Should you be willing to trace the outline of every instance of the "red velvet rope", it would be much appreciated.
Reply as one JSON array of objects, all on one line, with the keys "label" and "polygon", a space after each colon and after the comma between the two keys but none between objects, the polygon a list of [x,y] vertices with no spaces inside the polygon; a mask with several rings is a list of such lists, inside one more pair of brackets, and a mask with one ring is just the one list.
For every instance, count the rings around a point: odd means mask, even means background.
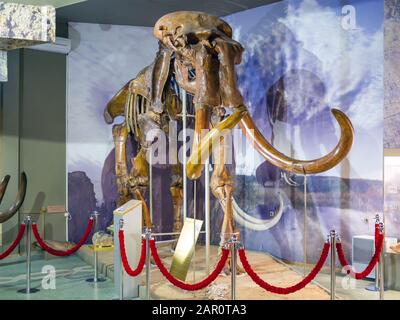
[{"label": "red velvet rope", "polygon": [[40,237],[36,223],[32,224],[32,229],[35,237],[42,249],[55,256],[67,256],[72,254],[76,252],[86,241],[92,229],[94,223],[94,219],[90,218],[87,228],[81,240],[72,248],[68,250],[64,251],[54,249],[47,245],[44,240]]},{"label": "red velvet rope", "polygon": [[16,238],[14,241],[7,250],[6,250],[1,254],[0,255],[0,260],[5,258],[14,250],[21,240],[24,234],[26,228],[25,224],[21,224]]},{"label": "red velvet rope", "polygon": [[197,283],[189,284],[177,279],[169,273],[170,272],[166,269],[157,252],[157,249],[154,240],[150,240],[150,247],[154,260],[164,277],[174,285],[184,290],[190,291],[194,291],[202,289],[209,285],[209,284],[215,280],[222,270],[226,263],[229,255],[229,249],[222,249],[222,254],[220,259],[214,271],[207,277],[201,281]]},{"label": "red velvet rope", "polygon": [[240,259],[242,263],[243,267],[253,281],[257,284],[264,289],[273,293],[286,295],[297,291],[303,288],[312,281],[319,272],[324,264],[327,258],[329,251],[330,247],[330,243],[325,243],[323,249],[320,259],[308,275],[302,280],[298,283],[292,286],[284,288],[271,285],[266,282],[257,275],[252,268],[247,259],[246,254],[244,249],[238,249]]},{"label": "red velvet rope", "polygon": [[[362,272],[352,273],[351,270],[347,270],[347,274],[356,279],[363,279],[370,274],[372,270],[379,261],[379,258],[382,251],[384,239],[383,235],[378,234],[378,238],[377,245],[375,252],[369,264],[368,265]],[[339,241],[336,245],[336,249],[338,254],[338,257],[340,262],[343,267],[348,266],[349,264],[345,257],[342,245]]]},{"label": "red velvet rope", "polygon": [[121,228],[121,230],[119,230],[119,238],[120,252],[122,263],[126,272],[131,276],[138,276],[142,271],[145,264],[146,252],[146,240],[142,238],[141,252],[140,259],[138,263],[137,268],[133,270],[130,266],[127,258],[125,246],[124,236],[124,232]]}]

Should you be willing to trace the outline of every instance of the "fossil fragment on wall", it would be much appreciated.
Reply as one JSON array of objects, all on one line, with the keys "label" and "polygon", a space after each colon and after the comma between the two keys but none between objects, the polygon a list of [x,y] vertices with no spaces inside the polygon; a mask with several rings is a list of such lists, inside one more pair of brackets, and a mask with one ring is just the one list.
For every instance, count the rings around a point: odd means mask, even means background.
[{"label": "fossil fragment on wall", "polygon": [[38,6],[13,3],[6,3],[0,2],[0,77],[0,81],[7,81],[6,53],[1,51],[5,51],[32,46],[38,44],[54,42],[56,37],[55,30],[55,8],[51,6]]}]

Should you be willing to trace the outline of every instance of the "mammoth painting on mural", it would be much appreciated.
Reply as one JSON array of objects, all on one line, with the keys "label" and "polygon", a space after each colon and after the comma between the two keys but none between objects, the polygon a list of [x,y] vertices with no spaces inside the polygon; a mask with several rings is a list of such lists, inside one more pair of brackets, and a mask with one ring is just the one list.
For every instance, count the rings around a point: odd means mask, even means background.
[{"label": "mammoth painting on mural", "polygon": [[[299,174],[312,174],[327,171],[342,161],[351,149],[354,134],[352,124],[346,115],[339,110],[332,109],[333,115],[339,123],[341,135],[339,141],[333,150],[320,158],[312,160],[301,160],[290,158],[276,149],[268,142],[257,128],[248,111],[236,82],[235,65],[240,64],[244,49],[239,42],[232,39],[232,28],[220,18],[205,13],[182,11],[168,14],[159,19],[154,28],[154,36],[159,40],[159,49],[153,63],[145,68],[132,80],[127,83],[111,100],[106,107],[104,115],[106,123],[111,124],[117,116],[124,116],[124,122],[113,126],[116,163],[116,174],[120,205],[132,197],[142,200],[144,204],[144,222],[146,226],[151,226],[149,211],[144,201],[145,193],[149,185],[148,164],[145,157],[145,152],[152,142],[146,140],[146,133],[154,127],[167,132],[169,121],[178,120],[182,110],[181,89],[185,90],[193,100],[195,108],[195,131],[191,153],[187,162],[186,171],[188,179],[197,179],[201,176],[204,165],[203,160],[213,151],[215,160],[211,182],[211,191],[219,201],[224,211],[224,216],[221,234],[221,242],[225,241],[235,231],[234,220],[242,224],[251,223],[255,230],[265,230],[271,222],[256,219],[248,215],[239,208],[233,198],[233,182],[232,177],[225,164],[225,148],[219,142],[224,139],[221,132],[239,125],[244,134],[254,147],[268,162],[287,172]],[[170,190],[173,198],[174,214],[174,231],[178,231],[181,227],[182,191],[182,170],[178,163],[174,167]],[[130,173],[126,162],[125,145],[130,134],[139,142],[140,148],[136,156],[132,161],[132,169]],[[277,219],[281,216],[282,212],[278,210]],[[221,147],[212,148],[213,144]]]}]

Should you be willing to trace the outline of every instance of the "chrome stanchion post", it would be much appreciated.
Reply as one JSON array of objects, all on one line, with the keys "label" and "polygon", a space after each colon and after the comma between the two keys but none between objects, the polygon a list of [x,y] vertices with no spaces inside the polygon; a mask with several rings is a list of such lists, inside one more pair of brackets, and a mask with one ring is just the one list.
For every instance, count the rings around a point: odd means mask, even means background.
[{"label": "chrome stanchion post", "polygon": [[[380,292],[379,296],[380,300],[384,300],[384,293],[385,289],[384,284],[384,250],[385,246],[383,241],[379,262],[378,264],[379,274],[379,292]],[[381,236],[384,236],[384,225],[383,223],[379,223],[380,233]]]},{"label": "chrome stanchion post", "polygon": [[30,215],[29,215],[25,218],[24,222],[26,227],[26,288],[24,289],[18,290],[18,292],[27,294],[34,293],[39,291],[39,289],[33,288],[31,288],[31,245],[32,241],[31,237],[31,232],[32,220]]},{"label": "chrome stanchion post", "polygon": [[[120,272],[119,287],[120,295],[119,293],[120,300],[121,300],[125,299],[123,297],[123,286],[124,268],[123,263],[121,257],[121,253],[120,255]],[[120,219],[119,224],[119,229],[121,230],[123,229],[124,221],[123,219]]]},{"label": "chrome stanchion post", "polygon": [[205,210],[205,249],[206,269],[206,275],[209,275],[210,271],[210,231],[211,230],[210,223],[210,169],[209,158],[207,158],[205,165],[205,171],[204,169],[205,179],[204,185],[205,191],[205,198],[204,202]]},{"label": "chrome stanchion post", "polygon": [[303,261],[303,271],[304,277],[307,273],[307,176],[308,175],[304,174],[303,191],[304,210],[303,217],[303,222],[304,228],[303,233],[304,231],[303,244],[303,250],[304,254]]},{"label": "chrome stanchion post", "polygon": [[[92,241],[93,250],[94,254],[94,277],[92,278],[86,279],[87,282],[97,283],[106,281],[106,279],[104,278],[99,278],[98,273],[98,252],[96,246]],[[98,219],[99,213],[96,211],[95,210],[91,216],[94,220],[94,228],[95,232],[96,232],[98,225]]]},{"label": "chrome stanchion post", "polygon": [[187,175],[186,171],[187,157],[186,153],[187,151],[187,140],[186,142],[187,136],[187,96],[186,91],[182,89],[181,93],[182,105],[182,127],[183,141],[182,146],[183,152],[182,157],[183,173],[182,171],[183,187],[183,202],[182,206],[183,208],[182,212],[183,218],[183,222],[184,224],[186,217],[187,219]]},{"label": "chrome stanchion post", "polygon": [[231,256],[231,300],[236,300],[236,281],[237,261],[237,256],[238,240],[236,234],[233,234],[231,238],[230,244]]},{"label": "chrome stanchion post", "polygon": [[330,247],[331,253],[331,268],[330,272],[331,280],[331,300],[335,300],[336,279],[336,234],[335,230],[331,230],[330,233],[330,241],[331,249]]},{"label": "chrome stanchion post", "polygon": [[[380,273],[379,265],[379,263],[375,268],[375,291],[378,291],[379,289],[379,280],[380,276],[379,271]],[[380,224],[380,218],[379,214],[376,214],[375,219],[375,224]]]},{"label": "chrome stanchion post", "polygon": [[151,261],[150,252],[151,229],[146,227],[145,231],[146,247],[146,299],[149,300],[150,300],[150,270],[151,264],[150,266]]},{"label": "chrome stanchion post", "polygon": [[93,249],[94,247],[94,275],[93,282],[96,283],[98,282],[98,255],[97,251],[94,245]]},{"label": "chrome stanchion post", "polygon": [[65,220],[65,228],[66,238],[66,242],[70,241],[69,240],[69,222],[71,219],[71,214],[69,212],[65,212],[64,214]]}]

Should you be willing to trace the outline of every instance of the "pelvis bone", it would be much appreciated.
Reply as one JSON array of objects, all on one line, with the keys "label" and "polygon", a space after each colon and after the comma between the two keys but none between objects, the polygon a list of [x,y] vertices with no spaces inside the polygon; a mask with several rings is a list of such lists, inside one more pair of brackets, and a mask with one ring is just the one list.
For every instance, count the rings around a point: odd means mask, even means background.
[{"label": "pelvis bone", "polygon": [[[24,201],[26,193],[27,181],[26,175],[25,172],[21,172],[20,184],[19,189],[15,200],[11,207],[9,208],[5,211],[0,211],[0,223],[6,222],[8,220],[14,216],[18,211],[22,205]],[[5,194],[5,193],[10,177],[9,175],[6,175],[2,180],[0,184],[0,204]]]}]

